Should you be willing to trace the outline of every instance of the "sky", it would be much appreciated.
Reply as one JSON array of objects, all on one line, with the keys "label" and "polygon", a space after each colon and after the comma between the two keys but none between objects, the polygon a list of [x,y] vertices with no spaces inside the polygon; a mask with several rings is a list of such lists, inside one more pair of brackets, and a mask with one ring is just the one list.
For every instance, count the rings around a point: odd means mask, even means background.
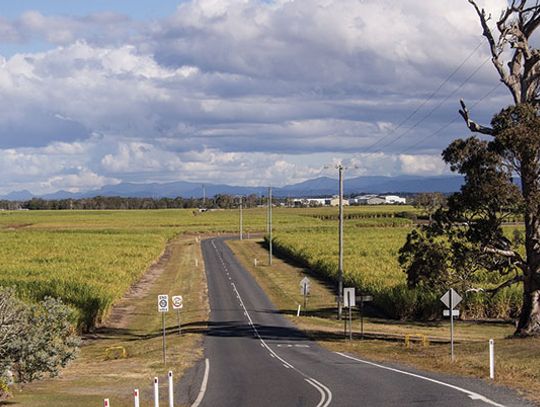
[{"label": "sky", "polygon": [[[94,190],[108,184],[185,181],[257,186],[281,186],[321,176],[337,177],[336,163],[346,166],[346,177],[369,175],[444,175],[450,172],[441,159],[441,152],[453,139],[470,136],[458,112],[460,97],[466,101],[474,118],[484,123],[512,101],[491,64],[477,15],[467,0],[178,0],[109,0],[85,1],[73,0],[0,1],[0,194],[22,190],[43,194],[61,190],[76,192]],[[506,0],[478,0],[495,17],[505,6]]]}]

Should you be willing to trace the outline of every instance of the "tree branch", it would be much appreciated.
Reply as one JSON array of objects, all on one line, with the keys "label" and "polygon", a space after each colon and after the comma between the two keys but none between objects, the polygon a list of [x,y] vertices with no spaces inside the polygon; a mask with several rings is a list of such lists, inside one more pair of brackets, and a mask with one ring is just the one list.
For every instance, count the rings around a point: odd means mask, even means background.
[{"label": "tree branch", "polygon": [[481,133],[488,135],[494,135],[494,129],[484,126],[480,125],[470,119],[469,112],[463,100],[461,98],[460,102],[462,109],[459,110],[460,115],[462,116],[466,123],[468,128],[473,132]]},{"label": "tree branch", "polygon": [[[488,246],[483,247],[483,252],[486,253],[499,255],[499,256],[508,258],[509,261],[513,261],[513,265],[525,272],[526,268],[527,268],[527,264],[522,257],[518,252],[512,250],[508,250],[500,249]],[[507,272],[502,274],[508,274]]]},{"label": "tree branch", "polygon": [[506,287],[508,287],[514,284],[524,281],[524,276],[522,275],[518,275],[511,279],[506,281],[500,285],[494,288],[485,290],[483,290],[487,293],[494,294],[498,292],[500,290]]},{"label": "tree branch", "polygon": [[[499,58],[502,51],[501,44],[496,42],[494,37],[487,23],[490,20],[491,16],[486,16],[485,10],[478,7],[475,0],[468,0],[474,7],[480,19],[481,24],[483,29],[483,35],[487,39],[489,44],[492,57],[492,61],[500,76],[505,83],[508,78],[508,74],[505,70],[503,65]],[[502,16],[498,23],[504,24],[504,21],[508,18],[510,9],[507,9],[506,13]]]}]

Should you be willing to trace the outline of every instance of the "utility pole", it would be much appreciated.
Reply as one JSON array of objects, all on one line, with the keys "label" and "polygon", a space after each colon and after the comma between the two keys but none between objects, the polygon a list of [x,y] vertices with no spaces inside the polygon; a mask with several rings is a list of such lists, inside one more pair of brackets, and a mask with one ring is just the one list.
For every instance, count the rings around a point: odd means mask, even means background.
[{"label": "utility pole", "polygon": [[240,226],[239,231],[239,239],[242,240],[243,240],[243,198],[244,197],[240,196],[239,215]]},{"label": "utility pole", "polygon": [[342,317],[343,297],[343,167],[340,163],[337,168],[339,172],[339,255],[338,278],[338,318],[340,321]]},{"label": "utility pole", "polygon": [[202,184],[203,200],[202,205],[204,209],[206,205],[206,203],[205,205],[206,197],[206,189],[204,184]]},{"label": "utility pole", "polygon": [[272,234],[272,187],[268,187],[268,228],[269,234],[268,232],[269,238],[269,266],[273,265],[272,264],[273,249]]}]

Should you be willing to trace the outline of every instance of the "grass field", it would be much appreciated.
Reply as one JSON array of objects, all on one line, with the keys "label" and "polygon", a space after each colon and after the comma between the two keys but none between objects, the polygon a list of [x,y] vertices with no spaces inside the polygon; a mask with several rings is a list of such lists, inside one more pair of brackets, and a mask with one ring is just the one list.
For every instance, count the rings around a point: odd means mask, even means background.
[{"label": "grass field", "polygon": [[[194,209],[184,210],[112,211],[28,211],[0,212],[0,285],[16,286],[19,295],[30,300],[36,300],[48,295],[62,298],[78,311],[78,325],[84,329],[90,329],[106,317],[112,304],[140,277],[172,237],[184,233],[239,233],[239,210],[221,210],[202,213]],[[376,296],[379,307],[395,318],[414,318],[421,304],[430,313],[438,298],[421,296],[405,287],[405,275],[400,268],[397,260],[398,252],[413,224],[409,218],[415,215],[414,208],[406,206],[369,206],[345,208],[344,282]],[[274,208],[273,225],[276,251],[300,262],[330,281],[336,280],[338,252],[337,208]],[[266,232],[266,207],[243,210],[244,235]],[[509,314],[519,299],[519,291],[508,291],[488,305],[496,316]],[[486,301],[469,301],[476,317],[481,315],[486,306]]]},{"label": "grass field", "polygon": [[[160,343],[154,301],[157,293],[178,285],[183,290],[193,282],[201,293],[204,285],[202,269],[192,267],[197,254],[193,252],[194,236],[225,233],[236,234],[239,230],[239,212],[235,210],[200,213],[195,210],[151,210],[145,211],[34,211],[0,212],[0,285],[15,285],[20,296],[31,301],[50,295],[60,297],[78,311],[80,328],[92,328],[108,316],[113,304],[117,304],[133,284],[138,281],[173,239],[188,239],[179,246],[174,268],[138,303],[130,306],[136,316],[126,327],[112,331],[83,347],[81,358],[66,371],[61,380],[46,381],[33,385],[15,399],[23,406],[75,405],[73,400],[98,402],[104,390],[109,391],[117,406],[130,405],[124,393],[137,383],[148,383],[156,372],[162,374],[165,368],[156,364]],[[406,277],[397,264],[397,253],[413,223],[402,212],[414,213],[413,207],[346,207],[345,248],[345,270],[347,282],[401,307],[418,299],[400,297],[404,292],[393,288],[403,286]],[[296,209],[274,208],[274,227],[275,247],[305,265],[327,283],[335,279],[337,267],[337,208]],[[330,347],[335,339],[336,323],[328,318],[332,308],[333,293],[319,283],[308,305],[318,312],[298,321],[301,325],[315,322],[315,327],[305,326],[318,339],[329,341]],[[204,298],[197,298],[194,312],[186,322],[192,324],[192,336],[174,339],[172,343],[183,347],[178,352],[179,373],[197,357],[200,328],[206,319],[204,312]],[[373,333],[387,336],[422,333],[434,338],[442,337],[446,327],[438,324],[403,323],[372,319],[367,321],[366,328]],[[282,297],[276,303],[287,313],[294,313],[298,302],[297,281],[292,284],[294,293],[284,292],[279,286],[290,283],[291,274],[276,273],[264,287]],[[244,209],[244,235],[266,232],[266,208]],[[480,352],[482,347],[474,341],[488,334],[502,340],[511,333],[512,326],[484,326],[478,335],[458,333],[468,346]],[[106,360],[102,357],[109,346],[124,346],[128,351],[129,358],[120,360]],[[386,340],[382,344],[362,342],[365,348],[373,347],[373,352],[382,350],[386,356],[395,353]],[[421,353],[426,360],[443,357],[443,348],[433,347]],[[404,352],[400,348],[396,353],[405,360],[410,357],[416,364],[415,348]],[[256,256],[262,261],[268,254],[258,243],[255,252],[245,257]],[[537,371],[528,369],[524,383],[539,377]],[[518,364],[510,360],[509,370],[522,374]],[[527,357],[527,351],[516,348],[516,355]],[[110,372],[104,378],[97,375],[100,369]],[[503,343],[511,354],[513,341]],[[475,366],[474,358],[463,363]],[[481,368],[475,367],[471,370],[475,375]],[[353,348],[358,345],[345,344]]]},{"label": "grass field", "polygon": [[[132,392],[134,388],[140,388],[142,405],[149,405],[152,401],[152,385],[154,376],[160,377],[162,402],[166,404],[166,375],[168,370],[172,370],[176,380],[202,356],[202,340],[208,316],[208,306],[206,294],[206,284],[200,247],[194,236],[183,236],[170,241],[166,256],[150,270],[149,280],[138,284],[136,291],[120,300],[118,314],[113,314],[106,328],[100,328],[92,335],[85,338],[79,358],[63,370],[59,378],[45,380],[15,389],[14,396],[6,405],[25,407],[63,407],[103,405],[103,398],[109,398],[112,406],[124,407],[133,406]],[[156,299],[158,294],[183,295],[184,301],[181,318],[183,328],[181,336],[177,334],[176,316],[172,311],[166,315],[167,336],[167,363],[162,365],[161,315],[157,313]],[[126,352],[124,357],[120,357],[122,349]]]}]

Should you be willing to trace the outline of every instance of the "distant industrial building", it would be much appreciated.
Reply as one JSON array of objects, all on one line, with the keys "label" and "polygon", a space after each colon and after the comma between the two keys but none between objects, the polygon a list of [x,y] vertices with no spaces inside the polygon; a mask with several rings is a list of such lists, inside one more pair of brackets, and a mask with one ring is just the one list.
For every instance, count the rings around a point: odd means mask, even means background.
[{"label": "distant industrial building", "polygon": [[376,195],[370,194],[372,195],[362,195],[351,199],[350,202],[351,205],[375,205],[390,204],[388,205],[397,204],[405,204],[407,199],[394,195],[390,195],[384,196],[380,195]]},{"label": "distant industrial building", "polygon": [[[309,207],[330,206],[339,206],[339,196],[332,196],[334,197],[320,198],[295,198],[292,200],[294,207]],[[343,198],[343,206],[349,206],[349,200]]]}]

